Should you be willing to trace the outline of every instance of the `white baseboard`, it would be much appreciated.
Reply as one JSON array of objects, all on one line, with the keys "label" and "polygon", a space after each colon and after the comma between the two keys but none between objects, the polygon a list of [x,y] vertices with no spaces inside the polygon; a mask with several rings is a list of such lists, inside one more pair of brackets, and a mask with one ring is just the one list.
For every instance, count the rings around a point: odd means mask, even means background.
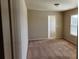
[{"label": "white baseboard", "polygon": [[50,39],[48,40],[55,39],[64,39],[62,38],[34,38],[32,39],[28,39],[31,40],[47,40]]},{"label": "white baseboard", "polygon": [[74,40],[66,39],[64,37],[64,40],[68,41],[76,45],[77,45],[77,42],[73,41]]}]

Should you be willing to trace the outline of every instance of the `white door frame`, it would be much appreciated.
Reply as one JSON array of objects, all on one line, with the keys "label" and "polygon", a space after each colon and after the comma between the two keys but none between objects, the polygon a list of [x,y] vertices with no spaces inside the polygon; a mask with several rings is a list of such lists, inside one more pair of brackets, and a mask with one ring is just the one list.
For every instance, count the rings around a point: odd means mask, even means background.
[{"label": "white door frame", "polygon": [[[56,22],[55,17],[55,15],[49,15],[48,18],[48,37],[49,39],[53,39],[56,38],[56,27],[55,20]],[[52,16],[53,19],[49,18]],[[51,22],[52,22],[52,23],[51,24]]]}]

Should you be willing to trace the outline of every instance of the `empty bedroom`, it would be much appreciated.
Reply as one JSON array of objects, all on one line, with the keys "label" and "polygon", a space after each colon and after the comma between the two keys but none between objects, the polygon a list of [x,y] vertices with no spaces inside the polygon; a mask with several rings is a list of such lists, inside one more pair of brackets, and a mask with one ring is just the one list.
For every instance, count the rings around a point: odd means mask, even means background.
[{"label": "empty bedroom", "polygon": [[76,0],[25,0],[27,1],[28,15],[27,13],[28,17],[28,34],[29,38],[28,51],[28,59],[76,59],[77,57],[77,47],[78,31],[78,22],[77,24],[78,20],[78,1]]}]

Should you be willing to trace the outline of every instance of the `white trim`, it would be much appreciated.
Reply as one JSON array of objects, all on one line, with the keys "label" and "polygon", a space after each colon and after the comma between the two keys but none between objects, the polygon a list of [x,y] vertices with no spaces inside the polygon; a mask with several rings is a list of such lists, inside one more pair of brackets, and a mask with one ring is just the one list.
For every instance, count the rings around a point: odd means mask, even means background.
[{"label": "white trim", "polygon": [[27,16],[27,9],[26,5],[25,0],[10,0],[11,2],[11,18],[12,26],[12,30],[13,44],[13,54],[14,52],[13,56],[14,54],[14,59],[27,59],[27,55],[28,41],[28,29]]},{"label": "white trim", "polygon": [[62,39],[64,38],[32,38],[34,39],[30,38],[29,41],[34,40],[49,40],[47,39],[51,40],[52,39],[52,40],[57,39]]}]

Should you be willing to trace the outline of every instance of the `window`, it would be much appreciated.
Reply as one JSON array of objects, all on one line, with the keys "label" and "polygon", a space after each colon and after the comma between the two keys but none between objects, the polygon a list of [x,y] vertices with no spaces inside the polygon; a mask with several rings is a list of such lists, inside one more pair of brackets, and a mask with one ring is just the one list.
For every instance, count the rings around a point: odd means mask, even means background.
[{"label": "window", "polygon": [[72,15],[71,18],[70,30],[70,34],[76,36],[77,36],[77,31],[78,21],[77,23],[78,19],[78,15]]}]

